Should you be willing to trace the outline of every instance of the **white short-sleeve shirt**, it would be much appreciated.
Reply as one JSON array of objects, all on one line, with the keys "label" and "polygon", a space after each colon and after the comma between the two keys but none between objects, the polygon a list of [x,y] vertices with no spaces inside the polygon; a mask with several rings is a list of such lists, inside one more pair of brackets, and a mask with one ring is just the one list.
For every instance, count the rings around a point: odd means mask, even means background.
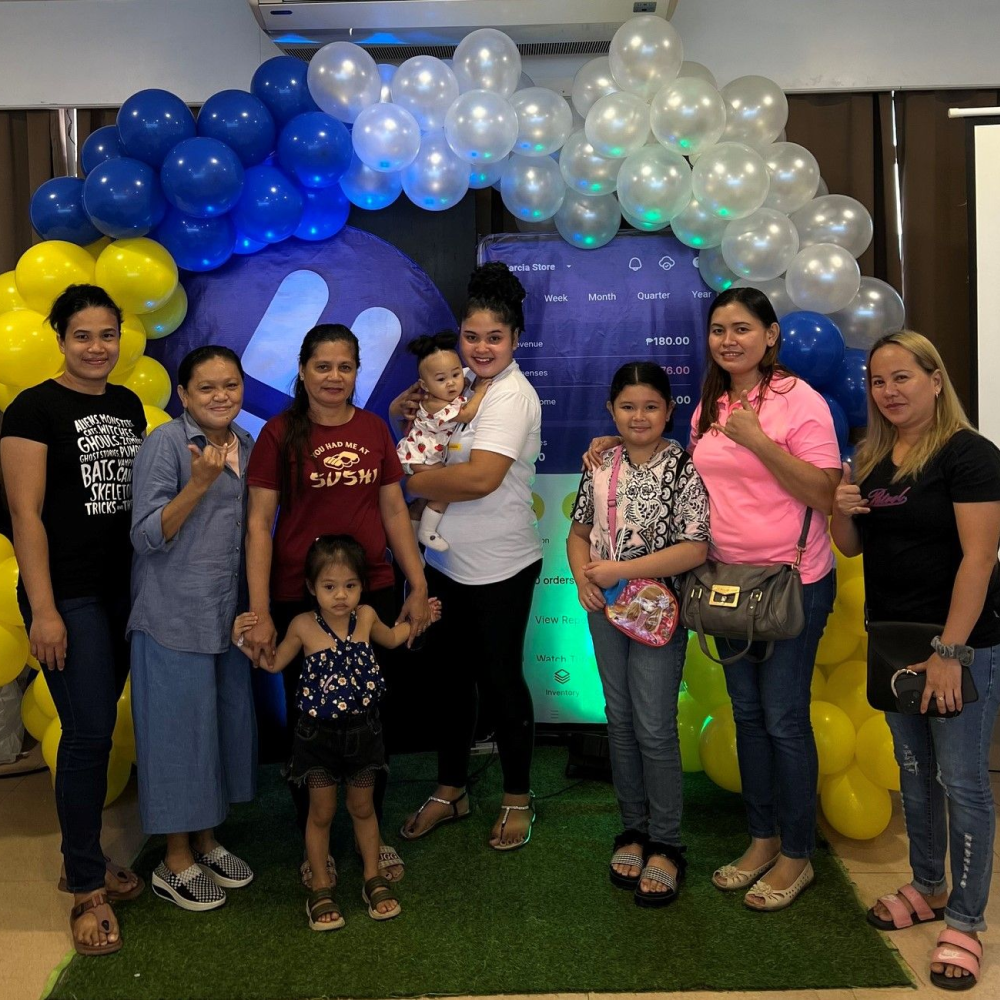
[{"label": "white short-sleeve shirt", "polygon": [[532,505],[532,488],[541,441],[541,408],[536,391],[522,373],[515,361],[495,377],[473,421],[456,431],[450,441],[447,461],[448,465],[469,461],[471,450],[490,451],[514,460],[497,490],[481,499],[450,503],[438,529],[451,546],[446,552],[425,551],[427,563],[456,582],[473,585],[499,582],[508,579],[542,557],[541,542]]}]

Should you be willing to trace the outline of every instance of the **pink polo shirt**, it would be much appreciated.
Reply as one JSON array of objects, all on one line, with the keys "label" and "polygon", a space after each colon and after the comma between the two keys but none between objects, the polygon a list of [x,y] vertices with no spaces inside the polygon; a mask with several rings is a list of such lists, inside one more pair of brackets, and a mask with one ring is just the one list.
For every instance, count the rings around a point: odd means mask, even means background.
[{"label": "pink polo shirt", "polygon": [[[785,491],[756,455],[723,434],[709,431],[699,439],[697,429],[701,406],[693,414],[689,449],[709,496],[711,533],[710,558],[729,563],[758,564],[793,561],[806,507]],[[767,391],[758,415],[764,433],[788,453],[819,468],[836,470],[841,464],[832,416],[824,398],[801,379],[778,379]],[[835,565],[825,515],[814,511],[801,570],[803,583],[813,583],[823,578]],[[727,394],[719,398],[718,422],[725,426],[731,409]],[[748,395],[752,405],[757,401],[757,388]]]}]

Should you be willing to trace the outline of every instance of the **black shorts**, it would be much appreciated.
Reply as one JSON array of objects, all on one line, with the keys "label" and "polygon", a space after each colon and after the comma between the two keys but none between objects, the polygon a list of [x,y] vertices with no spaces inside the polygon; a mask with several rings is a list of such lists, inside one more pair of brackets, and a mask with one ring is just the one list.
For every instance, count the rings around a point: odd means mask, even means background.
[{"label": "black shorts", "polygon": [[351,715],[335,720],[323,720],[304,715],[297,720],[293,738],[292,754],[286,769],[286,776],[289,782],[301,786],[305,784],[310,774],[329,778],[334,783],[343,784],[368,771],[387,770],[381,722],[377,708],[372,708],[364,715]]}]

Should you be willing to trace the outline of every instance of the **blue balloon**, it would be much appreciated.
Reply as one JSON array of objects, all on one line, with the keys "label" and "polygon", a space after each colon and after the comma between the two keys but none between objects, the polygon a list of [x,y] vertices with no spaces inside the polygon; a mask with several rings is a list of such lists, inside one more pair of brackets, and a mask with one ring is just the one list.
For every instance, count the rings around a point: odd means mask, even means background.
[{"label": "blue balloon", "polygon": [[259,242],[251,239],[237,231],[236,238],[236,243],[234,247],[234,254],[241,255],[251,255],[265,248],[268,244],[263,242]]},{"label": "blue balloon", "polygon": [[832,416],[836,435],[839,447],[842,453],[849,443],[849,423],[841,405],[832,395],[827,392],[820,393],[828,405]]},{"label": "blue balloon", "polygon": [[346,223],[351,206],[346,196],[338,185],[329,188],[319,189],[302,189],[304,208],[302,219],[294,234],[298,238],[309,241],[318,241],[328,239],[340,231]]},{"label": "blue balloon", "polygon": [[281,168],[306,188],[326,188],[338,182],[352,161],[352,138],[342,122],[322,112],[309,112],[295,117],[284,126],[278,140],[278,161]]},{"label": "blue balloon", "polygon": [[266,166],[256,166],[246,170],[243,192],[232,213],[234,222],[239,232],[255,241],[269,243],[278,242],[292,235],[301,221],[304,208],[304,200],[298,187],[278,168]]},{"label": "blue balloon", "polygon": [[258,165],[275,149],[276,129],[272,116],[261,100],[252,94],[238,90],[225,90],[210,97],[201,108],[197,120],[197,134],[224,142],[235,152],[244,167]]},{"label": "blue balloon", "polygon": [[35,192],[30,201],[30,217],[33,228],[44,240],[61,240],[80,245],[86,245],[100,239],[103,234],[93,225],[84,208],[83,201],[84,180],[78,178],[60,177],[47,180]]},{"label": "blue balloon", "polygon": [[117,126],[110,125],[99,128],[89,135],[82,147],[80,156],[81,164],[84,174],[88,174],[106,160],[127,155],[121,143]]},{"label": "blue balloon", "polygon": [[828,316],[811,311],[797,311],[786,314],[781,321],[781,347],[779,358],[781,362],[816,388],[829,386],[836,377],[844,356],[844,340],[839,330]]},{"label": "blue balloon", "polygon": [[93,224],[103,233],[116,239],[143,236],[152,230],[164,217],[167,207],[156,172],[146,163],[127,157],[108,159],[88,175],[84,183],[83,192],[84,207]]},{"label": "blue balloon", "polygon": [[295,116],[319,109],[309,92],[307,84],[308,64],[293,56],[278,56],[264,62],[252,76],[251,93],[264,103],[279,129]]},{"label": "blue balloon", "polygon": [[186,214],[200,218],[216,217],[228,213],[240,198],[244,179],[244,169],[237,155],[229,146],[215,139],[204,137],[195,137],[179,143],[168,154],[161,169],[160,178],[165,197],[174,206]]},{"label": "blue balloon", "polygon": [[151,238],[162,244],[170,253],[179,267],[190,271],[203,272],[217,269],[233,255],[236,239],[236,229],[230,216],[210,218],[197,218],[186,214],[175,208],[170,208],[162,222],[151,234]]},{"label": "blue balloon", "polygon": [[859,349],[846,349],[838,380],[830,388],[831,395],[839,402],[845,413],[851,428],[866,426],[868,421],[867,390],[868,377],[867,362],[867,353]]},{"label": "blue balloon", "polygon": [[180,98],[170,92],[158,89],[149,89],[138,92],[127,99],[118,113],[117,124],[121,142],[127,156],[138,159],[159,169],[169,152],[177,143],[196,135],[195,120],[189,108]]}]

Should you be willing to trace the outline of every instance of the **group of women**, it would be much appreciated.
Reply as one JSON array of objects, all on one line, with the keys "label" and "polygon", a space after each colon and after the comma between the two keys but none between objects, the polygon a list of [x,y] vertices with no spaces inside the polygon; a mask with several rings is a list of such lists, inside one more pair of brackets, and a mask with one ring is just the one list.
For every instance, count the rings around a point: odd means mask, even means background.
[{"label": "group of women", "polygon": [[[212,909],[254,872],[214,837],[231,804],[253,798],[257,744],[247,659],[267,667],[290,621],[310,606],[304,581],[305,554],[318,535],[351,534],[369,564],[365,600],[384,622],[408,622],[410,643],[428,628],[439,597],[444,618],[427,636],[440,744],[437,787],[399,830],[408,841],[468,815],[468,758],[480,692],[493,704],[504,791],[489,845],[506,851],[528,844],[535,816],[530,784],[534,716],[522,668],[523,639],[542,552],[530,498],[541,427],[539,398],[514,361],[525,290],[503,264],[475,271],[460,327],[459,348],[471,380],[491,382],[476,417],[452,436],[447,462],[413,477],[410,493],[448,506],[442,530],[450,547],[420,556],[401,487],[403,475],[388,426],[353,403],[360,346],[343,325],[318,325],[303,340],[292,404],[266,424],[256,444],[233,422],[242,404],[242,369],[235,353],[212,345],[193,350],[177,371],[183,415],[143,440],[145,420],[138,398],[108,381],[119,351],[121,312],[100,288],[75,285],[55,302],[51,319],[67,364],[59,377],[21,393],[4,416],[0,453],[20,572],[19,596],[33,651],[45,668],[63,726],[55,780],[74,943],[82,954],[104,954],[122,947],[111,903],[137,896],[143,880],[105,858],[99,840],[116,703],[130,666],[143,830],[166,835],[166,854],[152,875],[153,892],[189,910]],[[674,405],[663,369],[646,361],[627,364],[614,377],[608,405],[619,435],[593,443],[574,512],[568,552],[605,689],[614,786],[624,820],[611,857],[610,876],[646,907],[675,900],[685,871],[676,703],[683,661],[683,631],[658,651],[622,635],[604,618],[605,591],[622,580],[653,577],[669,583],[707,557],[728,563],[792,563],[801,533],[805,628],[763,658],[757,648],[726,666],[750,838],[744,854],[715,871],[712,882],[760,911],[785,908],[812,882],[818,763],[808,714],[812,664],[836,591],[830,531],[844,554],[863,553],[870,620],[942,622],[940,641],[914,669],[927,675],[924,702],[962,712],[951,717],[889,715],[903,787],[914,880],[873,906],[868,920],[888,930],[942,917],[947,925],[931,965],[934,983],[955,990],[977,981],[991,869],[994,811],[987,768],[988,742],[998,708],[997,653],[1000,648],[1000,451],[970,428],[935,347],[917,333],[892,334],[876,343],[870,354],[869,427],[852,472],[841,464],[830,414],[821,397],[779,363],[780,327],[767,297],[752,288],[718,295],[709,312],[707,375],[686,451],[666,437]],[[390,882],[403,877],[403,859],[383,841],[378,868]],[[970,659],[979,700],[963,707],[960,660]],[[405,422],[420,403],[415,388],[395,400],[391,415]],[[397,611],[388,551],[408,584]],[[238,651],[229,635],[236,614],[252,612]],[[391,691],[397,653],[378,652]],[[285,672],[291,730],[297,668]],[[951,890],[944,867],[951,841]],[[721,655],[740,651],[719,640]]]}]

